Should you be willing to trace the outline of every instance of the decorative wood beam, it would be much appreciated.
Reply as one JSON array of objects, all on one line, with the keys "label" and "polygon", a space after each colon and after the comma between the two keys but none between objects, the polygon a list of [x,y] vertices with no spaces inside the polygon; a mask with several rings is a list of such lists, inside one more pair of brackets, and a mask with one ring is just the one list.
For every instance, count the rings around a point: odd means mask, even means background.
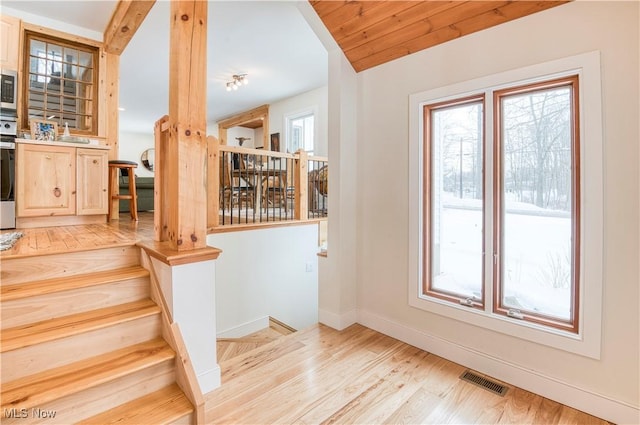
[{"label": "decorative wood beam", "polygon": [[105,51],[112,54],[120,55],[126,47],[154,4],[156,0],[120,0],[105,30],[103,42]]},{"label": "decorative wood beam", "polygon": [[268,118],[269,110],[269,105],[266,104],[253,109],[220,121],[218,123],[219,127],[223,127],[227,128],[237,126],[264,117]]},{"label": "decorative wood beam", "polygon": [[260,119],[262,120],[263,136],[263,148],[269,150],[269,105],[265,104],[248,111],[239,114],[220,121],[218,123],[219,141],[221,145],[227,145],[227,130],[232,127],[239,126],[245,123],[251,122]]},{"label": "decorative wood beam", "polygon": [[206,171],[207,163],[206,120],[207,7],[209,2],[196,0],[171,0],[170,27],[169,113],[169,136],[165,157],[166,183],[167,193],[163,193],[163,216],[166,212],[169,240],[173,248],[180,251],[197,249],[206,247],[207,213]]}]

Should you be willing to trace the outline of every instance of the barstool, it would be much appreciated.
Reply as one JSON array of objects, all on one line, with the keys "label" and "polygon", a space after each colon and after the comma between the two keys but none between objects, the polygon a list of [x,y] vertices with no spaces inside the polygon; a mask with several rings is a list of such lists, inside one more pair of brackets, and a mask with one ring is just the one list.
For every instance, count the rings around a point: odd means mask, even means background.
[{"label": "barstool", "polygon": [[[134,171],[138,164],[136,162],[123,160],[113,160],[109,162],[109,215],[108,219],[110,220],[118,216],[119,210],[119,203],[113,201],[122,199],[131,201],[129,207],[132,220],[138,221],[137,208],[137,197],[135,181],[135,175]],[[119,187],[119,183],[118,174],[120,170],[127,170],[129,185],[129,195],[122,195],[118,193]]]}]

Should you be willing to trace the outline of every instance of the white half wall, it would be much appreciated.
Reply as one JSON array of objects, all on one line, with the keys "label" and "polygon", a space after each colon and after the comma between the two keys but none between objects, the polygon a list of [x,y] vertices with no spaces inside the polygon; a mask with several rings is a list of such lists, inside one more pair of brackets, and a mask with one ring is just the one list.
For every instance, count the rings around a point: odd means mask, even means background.
[{"label": "white half wall", "polygon": [[265,317],[271,316],[296,329],[302,329],[318,322],[318,224],[282,226],[263,229],[210,234],[207,238],[207,245],[222,249],[222,253],[216,261],[216,310],[217,336],[241,336],[238,332],[247,334],[255,330],[256,324],[265,323]]},{"label": "white half wall", "polygon": [[215,271],[216,267],[215,260],[210,260],[174,266],[170,266],[152,257],[151,261],[159,279],[159,283],[174,321],[178,325],[200,386],[201,392],[205,394],[221,386],[221,372],[217,362],[215,298]]}]

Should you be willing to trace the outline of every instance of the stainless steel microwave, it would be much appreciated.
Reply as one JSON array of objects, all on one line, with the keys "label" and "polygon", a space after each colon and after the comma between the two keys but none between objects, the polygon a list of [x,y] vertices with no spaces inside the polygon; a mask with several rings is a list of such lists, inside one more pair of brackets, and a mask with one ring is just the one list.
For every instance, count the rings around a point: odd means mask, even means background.
[{"label": "stainless steel microwave", "polygon": [[15,111],[17,108],[17,91],[18,87],[17,72],[15,71],[2,69],[0,72],[0,108]]}]

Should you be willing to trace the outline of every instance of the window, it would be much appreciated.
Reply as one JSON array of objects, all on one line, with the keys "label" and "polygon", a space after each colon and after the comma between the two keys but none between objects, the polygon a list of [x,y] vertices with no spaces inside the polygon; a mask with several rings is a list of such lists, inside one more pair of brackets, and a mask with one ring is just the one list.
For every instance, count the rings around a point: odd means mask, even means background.
[{"label": "window", "polygon": [[578,236],[580,227],[579,177],[578,108],[578,76],[572,76],[563,79],[507,89],[494,92],[495,128],[495,187],[494,194],[495,312],[577,332],[579,323],[576,301],[579,295],[579,277],[576,271],[579,264],[580,253]]},{"label": "window", "polygon": [[23,127],[28,129],[28,119],[33,118],[44,119],[56,121],[61,129],[67,122],[70,129],[82,134],[97,134],[97,124],[95,118],[97,114],[97,80],[98,48],[47,36],[37,33],[25,31],[25,61],[24,76],[25,98],[23,114]]},{"label": "window", "polygon": [[287,139],[287,151],[293,153],[300,149],[306,150],[309,154],[313,154],[314,148],[314,137],[315,133],[314,122],[314,112],[306,112],[299,114],[291,115],[286,117]]},{"label": "window", "polygon": [[426,163],[425,167],[429,188],[424,209],[426,226],[425,239],[425,271],[424,281],[426,294],[448,300],[465,303],[470,306],[481,307],[484,303],[482,261],[484,248],[483,237],[483,119],[483,108],[484,98],[480,96],[468,99],[459,99],[449,102],[425,106]]},{"label": "window", "polygon": [[603,204],[602,120],[599,52],[592,52],[438,88],[410,96],[411,131],[409,161],[409,305],[431,312],[516,337],[594,358],[600,357],[601,330]]},{"label": "window", "polygon": [[[494,168],[487,167],[483,155],[484,97],[458,99],[424,106],[426,202],[424,208],[426,231],[424,235],[424,294],[456,302],[471,307],[484,308],[483,252],[491,252],[493,257],[493,276],[494,312],[577,332],[578,324],[575,303],[579,289],[574,267],[578,258],[578,246],[572,242],[575,229],[579,229],[579,211],[575,210],[574,194],[579,192],[572,186],[579,180],[577,164],[578,154],[574,128],[578,127],[575,103],[578,80],[576,75],[558,80],[494,91],[493,104],[494,138],[485,142],[493,144]],[[485,200],[494,204],[491,227],[494,232],[491,241],[485,241],[484,222],[483,170],[492,170],[490,178],[494,183],[493,198]]]}]

